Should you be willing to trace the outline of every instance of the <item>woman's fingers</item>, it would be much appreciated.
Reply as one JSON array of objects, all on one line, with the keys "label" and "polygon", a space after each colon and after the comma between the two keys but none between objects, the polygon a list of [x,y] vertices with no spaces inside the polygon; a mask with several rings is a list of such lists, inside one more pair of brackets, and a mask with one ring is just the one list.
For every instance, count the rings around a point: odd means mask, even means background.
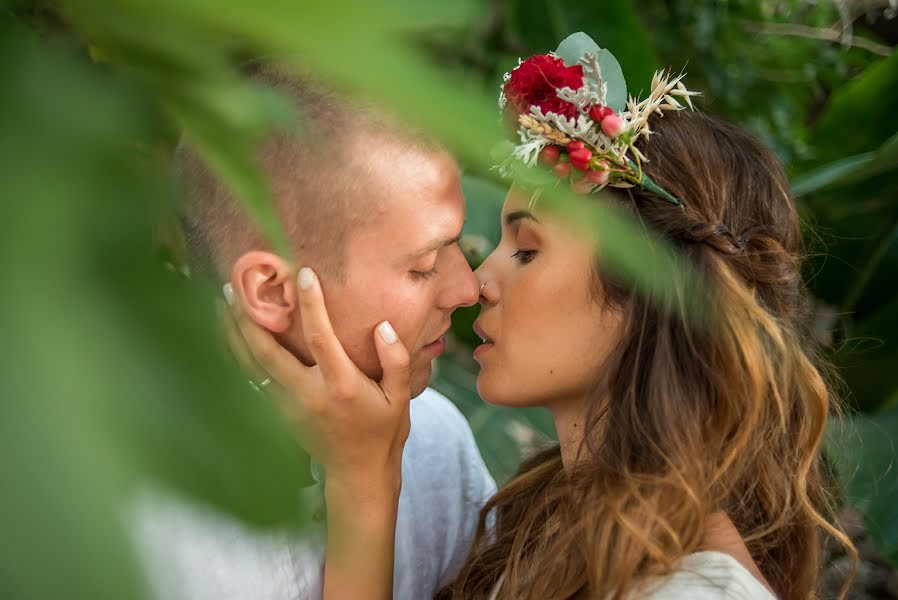
[{"label": "woman's fingers", "polygon": [[237,299],[224,293],[230,304],[233,320],[245,345],[239,347],[247,348],[254,361],[267,374],[261,377],[262,381],[269,376],[284,385],[292,384],[301,386],[312,384],[309,380],[311,368],[304,365],[275,339],[273,335],[246,315]]},{"label": "woman's fingers", "polygon": [[269,376],[257,363],[240,332],[231,309],[221,300],[216,300],[216,307],[219,318],[219,323],[224,335],[225,341],[232,356],[242,371],[254,381],[262,381]]},{"label": "woman's fingers", "polygon": [[351,380],[358,375],[358,370],[349,358],[333,330],[326,308],[319,280],[311,268],[305,267],[298,272],[298,292],[303,336],[311,354],[326,380],[335,384]]},{"label": "woman's fingers", "polygon": [[375,344],[383,372],[383,376],[380,385],[389,403],[406,403],[410,400],[409,381],[409,355],[404,345],[388,321],[384,321],[375,329]]}]

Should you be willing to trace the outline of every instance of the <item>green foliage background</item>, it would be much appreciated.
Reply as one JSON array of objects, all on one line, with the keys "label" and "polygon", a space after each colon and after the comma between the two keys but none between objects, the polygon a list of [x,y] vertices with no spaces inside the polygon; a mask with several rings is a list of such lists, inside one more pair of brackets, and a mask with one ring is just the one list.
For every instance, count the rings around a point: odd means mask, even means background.
[{"label": "green foliage background", "polygon": [[[133,493],[149,485],[164,485],[260,527],[296,527],[301,521],[297,459],[290,431],[272,405],[254,399],[220,347],[207,289],[182,277],[161,231],[177,207],[165,161],[180,130],[230,186],[276,244],[284,245],[263,177],[251,160],[252,148],[289,113],[284,101],[239,80],[233,66],[248,57],[278,55],[295,68],[313,68],[339,84],[389,104],[442,139],[464,163],[470,230],[474,262],[497,240],[496,216],[504,191],[489,170],[488,149],[500,136],[494,103],[501,77],[521,57],[553,49],[567,33],[583,29],[619,58],[632,92],[645,88],[656,67],[686,68],[690,88],[705,91],[702,108],[749,126],[777,150],[789,170],[813,246],[807,276],[818,303],[818,332],[844,376],[849,413],[844,426],[829,431],[829,455],[841,474],[846,500],[859,509],[882,552],[898,565],[898,477],[892,468],[898,420],[898,297],[891,292],[898,269],[898,57],[894,24],[874,6],[871,21],[851,3],[672,1],[544,2],[468,0],[457,2],[212,2],[208,0],[72,0],[0,2],[0,60],[5,79],[0,105],[0,168],[5,194],[0,206],[3,290],[0,296],[0,533],[0,595],[5,598],[140,598],[147,594],[125,525]],[[463,348],[472,342],[469,313],[458,315],[456,349],[440,364],[435,386],[450,395],[468,416],[489,466],[501,481],[516,467],[522,449],[553,437],[551,421],[539,411],[513,413],[483,404],[474,392],[474,372]],[[627,225],[583,205],[578,208],[616,246],[617,265],[648,290],[664,286],[665,259],[640,261],[640,242]]]}]

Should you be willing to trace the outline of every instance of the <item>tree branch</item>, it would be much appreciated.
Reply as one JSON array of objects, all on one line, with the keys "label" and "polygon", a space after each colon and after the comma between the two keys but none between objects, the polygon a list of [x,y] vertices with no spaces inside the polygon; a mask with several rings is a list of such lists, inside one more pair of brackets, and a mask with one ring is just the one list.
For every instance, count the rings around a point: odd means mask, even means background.
[{"label": "tree branch", "polygon": [[844,45],[863,49],[880,56],[890,56],[892,48],[862,37],[852,36],[846,40],[840,31],[829,28],[817,28],[799,24],[777,23],[764,23],[739,19],[739,23],[747,32],[769,35],[789,36],[843,43]]}]

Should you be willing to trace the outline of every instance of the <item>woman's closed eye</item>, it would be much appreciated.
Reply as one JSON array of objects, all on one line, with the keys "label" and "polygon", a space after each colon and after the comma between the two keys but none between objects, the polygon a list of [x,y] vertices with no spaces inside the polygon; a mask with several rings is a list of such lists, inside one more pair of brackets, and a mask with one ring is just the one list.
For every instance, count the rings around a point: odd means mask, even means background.
[{"label": "woman's closed eye", "polygon": [[515,252],[512,256],[512,258],[516,259],[518,263],[522,264],[526,264],[532,261],[535,256],[537,252],[536,250],[524,250],[522,249]]}]

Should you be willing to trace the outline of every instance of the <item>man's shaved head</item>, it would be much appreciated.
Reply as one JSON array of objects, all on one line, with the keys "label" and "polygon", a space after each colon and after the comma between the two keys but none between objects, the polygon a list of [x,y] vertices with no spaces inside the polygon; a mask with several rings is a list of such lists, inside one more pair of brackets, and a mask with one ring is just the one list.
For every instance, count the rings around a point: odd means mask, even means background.
[{"label": "man's shaved head", "polygon": [[[377,111],[373,106],[346,98],[309,78],[296,77],[269,66],[255,68],[248,76],[251,80],[280,92],[296,106],[298,120],[293,130],[276,132],[257,152],[256,157],[266,176],[283,226],[297,258],[315,264],[320,274],[340,279],[343,275],[347,235],[376,220],[381,210],[381,200],[390,192],[366,176],[369,162],[362,159],[373,153],[394,160],[413,160],[423,154],[442,153],[438,147],[397,120]],[[183,142],[176,148],[175,161],[185,194],[184,220],[189,254],[194,267],[210,270],[226,281],[233,262],[245,252],[268,247],[251,220],[229,190]]]},{"label": "man's shaved head", "polygon": [[412,394],[417,395],[428,385],[433,358],[442,353],[451,313],[460,306],[471,306],[478,298],[478,283],[457,244],[464,223],[465,205],[457,164],[450,155],[397,119],[361,102],[328,91],[325,87],[266,68],[251,75],[252,80],[282,93],[295,103],[299,119],[296,128],[272,135],[255,155],[270,185],[280,218],[299,265],[271,251],[229,191],[183,144],[176,154],[186,192],[185,218],[189,251],[197,268],[211,268],[221,282],[226,281],[248,317],[274,334],[283,346],[308,365],[315,360],[305,342],[300,315],[295,266],[310,266],[319,276],[333,331],[351,360],[367,376],[378,381],[383,374],[374,341],[378,324],[388,320],[409,352]]}]

